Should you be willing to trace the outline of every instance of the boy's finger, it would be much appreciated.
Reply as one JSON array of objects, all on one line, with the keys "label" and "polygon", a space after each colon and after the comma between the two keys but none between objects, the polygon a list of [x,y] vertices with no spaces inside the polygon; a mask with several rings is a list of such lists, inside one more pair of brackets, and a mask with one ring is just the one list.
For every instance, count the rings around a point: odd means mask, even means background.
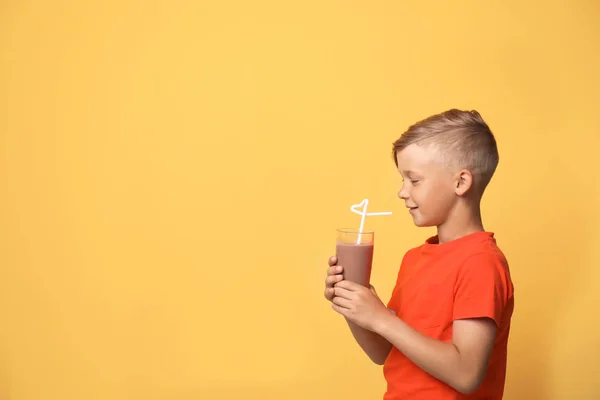
[{"label": "boy's finger", "polygon": [[343,276],[341,275],[328,275],[325,281],[326,285],[327,286],[332,287],[334,284],[343,280]]},{"label": "boy's finger", "polygon": [[332,302],[340,307],[347,309],[349,309],[351,305],[351,304],[350,300],[344,298],[339,296],[337,296],[333,298]]},{"label": "boy's finger", "polygon": [[337,257],[335,256],[331,256],[333,257],[330,257],[328,262],[329,266],[333,266],[336,265],[337,261]]},{"label": "boy's finger", "polygon": [[334,293],[334,289],[332,288],[326,288],[324,292],[324,295],[327,300],[331,301],[333,299]]},{"label": "boy's finger", "polygon": [[331,305],[333,309],[333,310],[342,315],[345,315],[348,311],[348,309],[341,307],[333,303]]},{"label": "boy's finger", "polygon": [[375,287],[371,284],[370,283],[369,288],[370,288],[372,292],[376,293]]},{"label": "boy's finger", "polygon": [[377,297],[378,297],[378,295],[373,285],[369,285],[370,287],[371,292]]},{"label": "boy's finger", "polygon": [[347,290],[336,285],[334,288],[334,296],[350,300],[354,298],[355,297],[354,292]]},{"label": "boy's finger", "polygon": [[343,280],[335,284],[335,287],[339,287],[353,292],[359,291],[365,289],[363,286],[351,281],[345,280]]},{"label": "boy's finger", "polygon": [[343,272],[343,267],[341,266],[333,266],[329,268],[328,269],[328,275],[332,275],[339,274]]}]

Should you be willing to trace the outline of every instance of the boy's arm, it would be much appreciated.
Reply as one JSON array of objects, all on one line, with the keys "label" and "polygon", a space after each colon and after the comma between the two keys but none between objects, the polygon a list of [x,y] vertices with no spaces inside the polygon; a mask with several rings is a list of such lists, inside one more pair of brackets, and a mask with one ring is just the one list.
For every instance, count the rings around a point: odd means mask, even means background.
[{"label": "boy's arm", "polygon": [[[391,343],[377,334],[369,330],[363,328],[355,324],[346,318],[349,327],[354,338],[361,348],[374,363],[381,365],[384,363],[392,347]],[[333,301],[334,295],[334,285],[343,280],[343,266],[337,266],[337,257],[333,256],[328,261],[329,267],[327,271],[327,276],[325,282],[325,298],[329,301]],[[377,295],[372,285],[371,290],[376,297]],[[394,311],[389,310],[391,314]]]},{"label": "boy's arm", "polygon": [[472,393],[479,387],[485,375],[496,332],[496,325],[493,320],[486,318],[456,320],[453,324],[453,335],[451,343],[442,342],[425,336],[398,318],[390,316],[374,326],[374,331],[390,342],[415,364],[428,373],[462,393]]},{"label": "boy's arm", "polygon": [[358,344],[367,355],[375,364],[380,365],[384,364],[392,348],[392,344],[387,339],[376,333],[363,328],[355,324],[346,318],[346,320],[353,336]]},{"label": "boy's arm", "polygon": [[[363,350],[375,364],[380,365],[384,364],[393,346],[388,339],[384,338],[378,333],[365,329],[354,323],[347,318],[345,318],[353,336],[359,345]],[[374,295],[378,297],[377,293],[372,285],[369,286]],[[388,309],[391,315],[395,315],[395,311]]]}]

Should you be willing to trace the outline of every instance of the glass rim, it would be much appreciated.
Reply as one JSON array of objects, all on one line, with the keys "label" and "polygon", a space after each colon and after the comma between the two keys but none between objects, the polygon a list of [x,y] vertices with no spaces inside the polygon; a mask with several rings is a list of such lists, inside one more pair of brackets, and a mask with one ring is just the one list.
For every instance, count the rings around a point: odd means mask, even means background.
[{"label": "glass rim", "polygon": [[376,232],[372,231],[362,231],[361,233],[360,229],[356,228],[339,228],[335,230],[340,233],[355,234],[362,234],[360,235],[369,234],[373,234]]}]

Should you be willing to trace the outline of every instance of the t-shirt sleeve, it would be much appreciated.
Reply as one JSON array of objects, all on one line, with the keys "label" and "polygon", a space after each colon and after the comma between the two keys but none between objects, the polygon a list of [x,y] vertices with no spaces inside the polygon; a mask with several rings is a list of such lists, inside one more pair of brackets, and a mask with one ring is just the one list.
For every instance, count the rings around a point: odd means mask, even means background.
[{"label": "t-shirt sleeve", "polygon": [[508,271],[499,257],[493,254],[483,253],[469,257],[462,266],[459,271],[455,287],[454,300],[453,319],[490,318],[499,326],[506,305],[509,299],[510,286],[510,280]]}]

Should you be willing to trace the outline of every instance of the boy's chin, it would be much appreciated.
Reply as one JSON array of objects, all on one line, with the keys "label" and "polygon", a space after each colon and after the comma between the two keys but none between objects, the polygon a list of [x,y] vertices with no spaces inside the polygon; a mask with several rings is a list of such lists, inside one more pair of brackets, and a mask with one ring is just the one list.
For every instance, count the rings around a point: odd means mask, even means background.
[{"label": "boy's chin", "polygon": [[435,225],[424,223],[420,223],[416,222],[413,224],[417,227],[422,228],[431,227]]},{"label": "boy's chin", "polygon": [[421,228],[438,226],[434,223],[423,219],[417,218],[413,218],[414,225]]}]

